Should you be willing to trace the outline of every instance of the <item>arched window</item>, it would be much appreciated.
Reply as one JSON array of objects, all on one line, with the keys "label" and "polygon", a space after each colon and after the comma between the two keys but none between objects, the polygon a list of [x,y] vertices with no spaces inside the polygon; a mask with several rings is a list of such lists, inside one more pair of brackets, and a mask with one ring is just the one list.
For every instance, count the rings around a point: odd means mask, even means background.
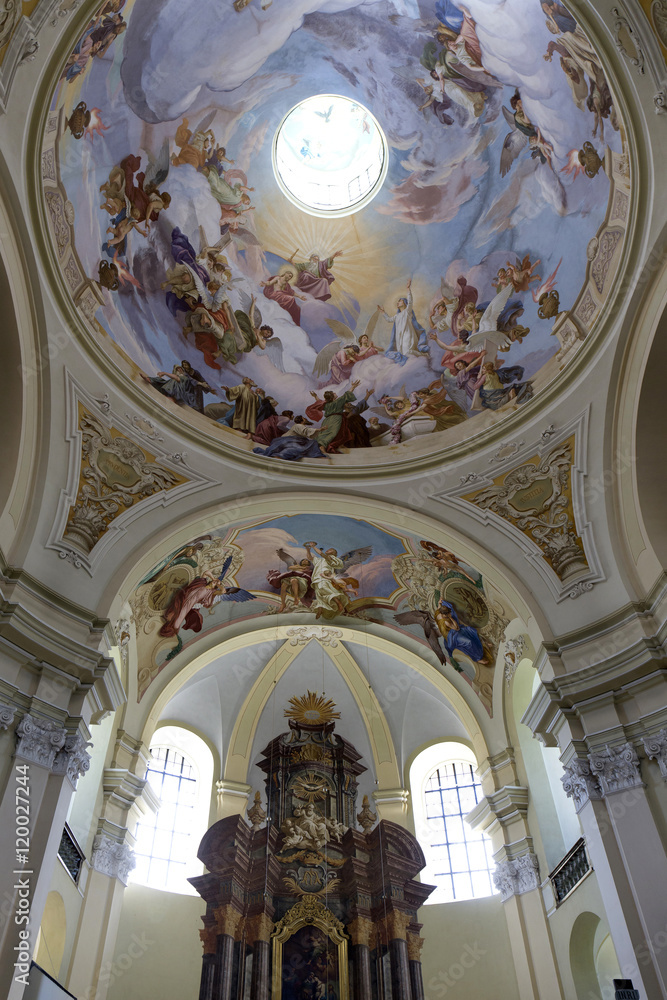
[{"label": "arched window", "polygon": [[442,743],[428,748],[415,758],[410,773],[416,833],[425,855],[427,864],[420,878],[437,886],[427,903],[447,902],[491,895],[495,890],[491,875],[493,868],[490,840],[483,832],[474,830],[465,822],[465,817],[484,796],[475,773],[476,761],[472,753],[465,745],[457,743]]},{"label": "arched window", "polygon": [[202,865],[196,857],[200,841],[208,825],[213,769],[212,755],[204,741],[191,732],[175,727],[165,727],[157,731],[151,745],[151,761],[146,773],[147,780],[160,801],[160,807],[155,814],[142,818],[137,827],[135,848],[136,866],[131,875],[131,881],[157,888],[181,893],[196,894],[186,879],[202,873]]}]

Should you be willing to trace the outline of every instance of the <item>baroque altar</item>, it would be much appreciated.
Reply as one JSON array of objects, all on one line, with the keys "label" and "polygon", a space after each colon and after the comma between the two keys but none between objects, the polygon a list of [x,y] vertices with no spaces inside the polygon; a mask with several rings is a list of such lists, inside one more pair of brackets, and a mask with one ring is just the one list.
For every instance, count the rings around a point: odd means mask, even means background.
[{"label": "baroque altar", "polygon": [[266,776],[266,810],[258,792],[246,818],[231,815],[214,824],[203,837],[198,854],[208,873],[189,880],[206,902],[201,935],[204,953],[199,1000],[419,1000],[423,1000],[419,908],[435,888],[416,879],[426,862],[416,838],[399,824],[378,819],[365,795],[360,810],[357,806],[358,777],[366,771],[354,746],[334,730],[338,714],[333,703],[311,693],[290,700],[287,731],[272,739],[257,763]]}]

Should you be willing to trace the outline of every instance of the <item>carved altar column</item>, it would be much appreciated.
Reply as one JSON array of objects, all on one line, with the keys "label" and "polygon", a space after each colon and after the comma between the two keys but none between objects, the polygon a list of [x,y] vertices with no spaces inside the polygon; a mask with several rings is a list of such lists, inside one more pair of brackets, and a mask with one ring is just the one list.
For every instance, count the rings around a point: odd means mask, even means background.
[{"label": "carved altar column", "polygon": [[216,966],[214,978],[212,1000],[231,1000],[233,993],[234,946],[235,940],[240,939],[239,931],[243,915],[230,904],[226,904],[217,908],[214,912],[217,933]]},{"label": "carved altar column", "polygon": [[424,991],[421,958],[421,951],[424,941],[420,936],[408,931],[407,936],[407,943],[409,966],[410,980],[412,991],[413,1000],[424,1000]]},{"label": "carved altar column", "polygon": [[383,922],[387,938],[390,959],[392,1000],[413,1000],[412,992],[407,940],[407,928],[413,919],[411,915],[392,910],[387,915]]},{"label": "carved altar column", "polygon": [[213,1000],[215,983],[215,976],[217,965],[217,933],[215,925],[210,922],[207,917],[203,917],[205,927],[198,932],[203,946],[203,952],[202,971],[200,985],[199,1000]]},{"label": "carved altar column", "polygon": [[266,912],[250,917],[246,922],[246,942],[253,950],[250,992],[250,1000],[269,1000],[270,992],[270,937],[273,926],[273,922]]},{"label": "carved altar column", "polygon": [[358,917],[347,926],[351,944],[351,951],[353,974],[353,996],[362,998],[371,996],[371,946],[374,942],[375,936],[375,926],[371,920],[363,917]]}]

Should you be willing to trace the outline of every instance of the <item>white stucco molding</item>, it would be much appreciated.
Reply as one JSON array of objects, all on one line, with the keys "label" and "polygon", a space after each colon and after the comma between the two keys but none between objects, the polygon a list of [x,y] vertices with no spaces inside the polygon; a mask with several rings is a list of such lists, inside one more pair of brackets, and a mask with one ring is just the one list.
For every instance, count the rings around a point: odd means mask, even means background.
[{"label": "white stucco molding", "polygon": [[95,836],[91,861],[91,867],[96,871],[111,878],[117,878],[125,887],[128,882],[129,874],[137,864],[134,851],[125,843],[114,840],[105,833],[100,833]]},{"label": "white stucco molding", "polygon": [[640,761],[635,749],[629,742],[615,748],[607,745],[604,749],[595,751],[589,754],[589,760],[591,771],[597,778],[603,796],[634,787],[642,787],[644,783],[641,778]]},{"label": "white stucco molding", "polygon": [[494,884],[499,891],[504,902],[513,896],[524,894],[540,887],[539,861],[534,853],[528,853],[519,857],[498,862],[493,877]]},{"label": "white stucco molding", "polygon": [[662,777],[667,781],[667,728],[664,728],[650,737],[644,737],[643,744],[647,758],[656,760],[660,768]]}]

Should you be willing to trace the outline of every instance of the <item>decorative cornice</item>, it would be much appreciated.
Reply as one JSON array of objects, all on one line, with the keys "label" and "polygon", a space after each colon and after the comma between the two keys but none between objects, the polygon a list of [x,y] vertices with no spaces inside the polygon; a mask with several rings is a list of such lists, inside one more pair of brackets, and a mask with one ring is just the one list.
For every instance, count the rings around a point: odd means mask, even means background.
[{"label": "decorative cornice", "polygon": [[95,836],[91,861],[91,865],[93,869],[111,878],[118,878],[123,885],[127,885],[129,873],[133,870],[136,864],[134,851],[125,843],[119,842],[114,840],[106,834],[102,833]]},{"label": "decorative cornice", "polygon": [[16,710],[16,708],[4,704],[0,704],[0,729],[5,730],[13,723]]},{"label": "decorative cornice", "polygon": [[20,721],[16,729],[17,743],[15,757],[51,770],[58,753],[64,746],[69,734],[62,724],[49,719],[37,719],[26,713]]},{"label": "decorative cornice", "polygon": [[539,887],[540,882],[538,858],[532,852],[516,858],[498,862],[493,877],[494,884],[501,894],[501,899],[505,901],[515,895],[523,894]]},{"label": "decorative cornice", "polygon": [[626,789],[643,786],[643,782],[641,778],[640,761],[636,751],[629,742],[621,746],[615,747],[606,746],[605,750],[599,750],[589,754],[589,759],[591,772],[596,776],[604,796]]},{"label": "decorative cornice", "polygon": [[90,769],[90,755],[86,749],[93,746],[92,742],[88,742],[78,733],[67,734],[63,747],[56,754],[53,766],[53,773],[65,775],[75,789],[79,778]]},{"label": "decorative cornice", "polygon": [[643,742],[644,749],[648,758],[657,760],[663,778],[667,780],[667,729],[663,728],[652,736],[648,737],[644,737]]},{"label": "decorative cornice", "polygon": [[573,799],[576,811],[579,812],[588,801],[602,798],[601,789],[596,775],[592,771],[589,761],[575,756],[564,768],[564,775],[560,778],[567,796]]}]

